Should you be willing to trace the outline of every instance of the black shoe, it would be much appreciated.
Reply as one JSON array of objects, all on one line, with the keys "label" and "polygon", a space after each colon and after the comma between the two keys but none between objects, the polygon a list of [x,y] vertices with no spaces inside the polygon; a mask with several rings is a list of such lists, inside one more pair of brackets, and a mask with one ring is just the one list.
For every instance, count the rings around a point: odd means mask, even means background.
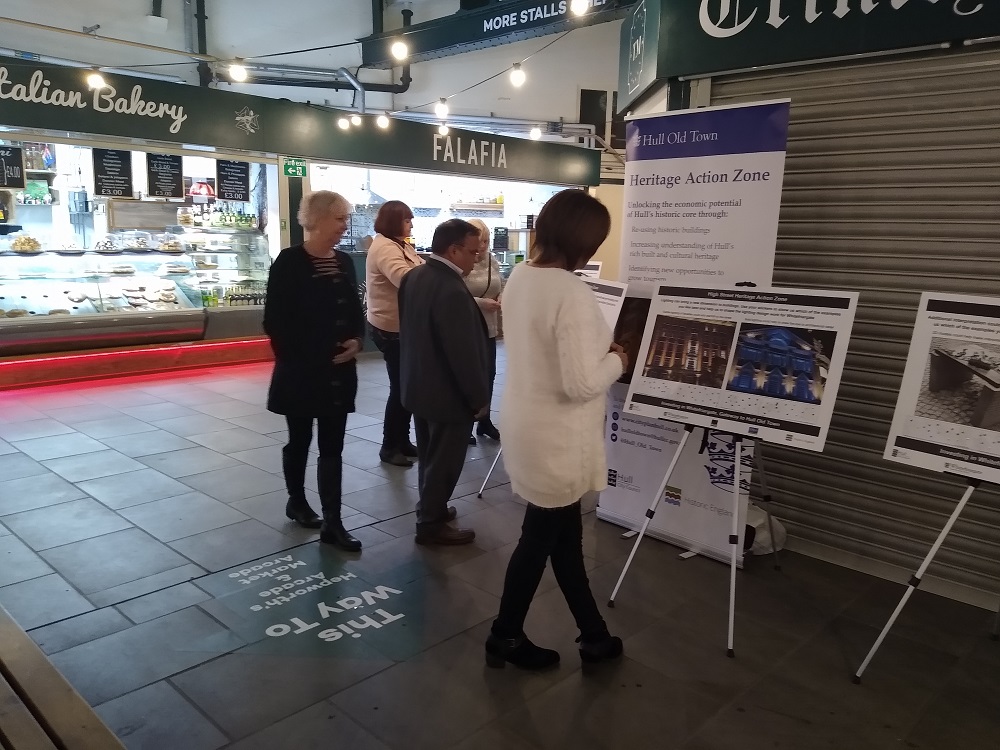
[{"label": "black shoe", "polygon": [[623,652],[623,646],[621,638],[611,635],[606,631],[595,636],[586,638],[580,637],[576,639],[579,644],[579,653],[582,661],[592,663],[619,658]]},{"label": "black shoe", "polygon": [[346,551],[354,552],[362,550],[362,543],[351,535],[344,527],[342,521],[338,520],[323,521],[320,533],[320,542],[330,544]]},{"label": "black shoe", "polygon": [[379,456],[381,462],[400,467],[409,468],[413,466],[413,462],[399,451],[392,451],[380,450]]},{"label": "black shoe", "polygon": [[418,452],[417,447],[408,441],[402,445],[399,452],[405,457],[410,458],[418,458]]},{"label": "black shoe", "polygon": [[490,422],[480,423],[477,427],[476,434],[479,436],[485,436],[496,441],[500,441],[501,438],[499,430]]},{"label": "black shoe", "polygon": [[453,521],[457,518],[457,512],[456,508],[449,506],[447,509],[447,515],[446,519],[448,522]]},{"label": "black shoe", "polygon": [[286,504],[285,511],[287,518],[294,521],[303,527],[313,529],[320,528],[322,520],[309,505],[305,497],[297,498],[290,497]]},{"label": "black shoe", "polygon": [[498,638],[491,633],[485,642],[486,662],[489,667],[496,668],[503,668],[508,662],[519,668],[527,670],[541,670],[551,668],[558,665],[561,656],[554,650],[542,648],[534,644],[524,635],[517,638],[507,639]]},{"label": "black shoe", "polygon": [[468,443],[471,446],[477,445],[477,440],[475,436],[470,436]]},{"label": "black shoe", "polygon": [[472,543],[475,539],[475,532],[471,529],[455,528],[444,523],[418,527],[414,543],[422,545],[435,545],[454,546]]}]

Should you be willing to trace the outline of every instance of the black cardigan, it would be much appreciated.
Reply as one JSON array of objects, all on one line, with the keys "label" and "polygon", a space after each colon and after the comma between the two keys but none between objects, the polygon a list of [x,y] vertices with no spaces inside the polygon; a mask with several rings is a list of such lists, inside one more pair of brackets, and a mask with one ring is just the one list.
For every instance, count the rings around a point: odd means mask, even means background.
[{"label": "black cardigan", "polygon": [[335,276],[316,276],[314,266],[303,245],[283,249],[272,265],[268,281],[263,324],[275,355],[275,364],[269,391],[267,408],[274,413],[301,416],[322,416],[341,411],[353,412],[357,386],[356,362],[334,365],[332,360],[345,341],[355,338],[363,341],[364,316],[357,288],[356,274],[350,257],[340,251],[335,251],[341,273]]}]

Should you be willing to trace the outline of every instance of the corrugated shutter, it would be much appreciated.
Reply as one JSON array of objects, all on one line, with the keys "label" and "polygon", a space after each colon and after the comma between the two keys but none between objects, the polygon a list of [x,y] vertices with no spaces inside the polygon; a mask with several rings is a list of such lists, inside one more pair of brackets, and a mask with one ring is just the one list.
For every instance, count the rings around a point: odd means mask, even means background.
[{"label": "corrugated shutter", "polygon": [[[768,447],[766,468],[776,515],[786,523],[792,536],[811,545],[822,544],[844,553],[915,570],[965,488],[962,480],[894,464],[881,458],[898,392],[921,291],[1000,295],[1000,47],[984,45],[965,49],[720,77],[711,82],[713,105],[788,97],[793,104],[776,258],[774,285],[856,290],[862,295],[829,440],[823,455]],[[1000,493],[984,484],[953,531],[929,572],[943,580],[991,592],[1000,591]]]}]

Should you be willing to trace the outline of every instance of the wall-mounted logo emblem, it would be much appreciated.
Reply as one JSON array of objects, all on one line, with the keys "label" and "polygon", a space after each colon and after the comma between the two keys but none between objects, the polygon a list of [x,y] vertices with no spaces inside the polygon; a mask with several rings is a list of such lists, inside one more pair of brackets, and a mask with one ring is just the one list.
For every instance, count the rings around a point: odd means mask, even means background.
[{"label": "wall-mounted logo emblem", "polygon": [[642,0],[632,13],[631,21],[628,69],[628,89],[630,94],[634,93],[639,87],[641,83],[645,53],[646,13],[645,0]]},{"label": "wall-mounted logo emblem", "polygon": [[235,113],[236,115],[235,120],[237,128],[242,129],[247,135],[255,134],[259,128],[259,115],[248,107],[244,107],[243,109]]}]

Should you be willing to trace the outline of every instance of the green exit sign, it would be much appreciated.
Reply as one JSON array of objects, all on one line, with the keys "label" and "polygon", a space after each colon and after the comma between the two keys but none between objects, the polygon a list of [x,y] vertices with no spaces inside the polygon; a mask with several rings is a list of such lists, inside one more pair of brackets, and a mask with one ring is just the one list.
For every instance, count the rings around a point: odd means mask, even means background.
[{"label": "green exit sign", "polygon": [[307,176],[307,167],[305,159],[285,158],[283,162],[283,174],[286,176],[303,178]]}]

